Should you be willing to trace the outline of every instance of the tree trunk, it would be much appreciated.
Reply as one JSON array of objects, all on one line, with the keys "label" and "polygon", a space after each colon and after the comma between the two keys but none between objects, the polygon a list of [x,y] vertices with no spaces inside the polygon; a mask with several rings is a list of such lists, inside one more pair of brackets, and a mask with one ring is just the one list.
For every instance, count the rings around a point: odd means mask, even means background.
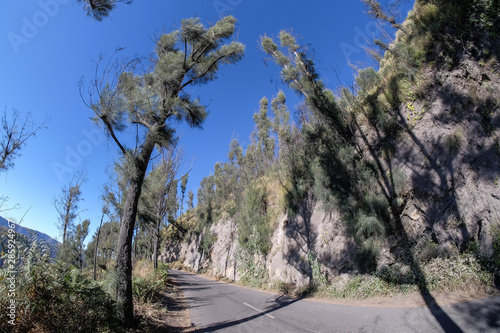
[{"label": "tree trunk", "polygon": [[99,239],[100,235],[100,231],[102,226],[104,215],[103,213],[102,215],[99,228],[97,232],[96,242],[95,245],[94,257],[93,274],[93,278],[95,282],[97,279],[97,274],[96,270],[97,266],[97,255]]},{"label": "tree trunk", "polygon": [[116,297],[118,305],[118,317],[127,327],[131,327],[133,323],[132,281],[132,264],[131,259],[133,235],[137,210],[137,204],[141,191],[142,182],[139,178],[131,181],[127,191],[127,195],[122,217],[120,231],[118,239],[118,243],[116,265]]},{"label": "tree trunk", "polygon": [[145,143],[139,155],[134,159],[136,171],[135,175],[130,181],[127,191],[126,199],[122,214],[116,259],[116,279],[115,277],[116,287],[117,314],[120,321],[127,327],[132,327],[134,322],[133,311],[132,286],[132,243],[137,213],[138,202],[140,197],[143,183],[149,161],[154,148],[154,143],[146,137]]},{"label": "tree trunk", "polygon": [[160,225],[161,221],[158,221],[156,226],[154,235],[153,252],[153,264],[155,271],[158,267],[158,249],[159,233]]},{"label": "tree trunk", "polygon": [[67,228],[69,223],[69,219],[70,211],[72,204],[71,185],[70,186],[70,192],[68,200],[66,203],[66,208],[64,220],[63,235],[63,239],[62,244],[63,248],[66,244]]}]

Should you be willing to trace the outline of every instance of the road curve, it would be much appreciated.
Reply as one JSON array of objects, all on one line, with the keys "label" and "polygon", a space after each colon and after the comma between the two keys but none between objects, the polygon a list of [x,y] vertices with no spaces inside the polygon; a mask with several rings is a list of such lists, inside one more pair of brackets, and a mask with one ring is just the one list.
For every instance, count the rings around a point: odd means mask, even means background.
[{"label": "road curve", "polygon": [[270,332],[274,333],[285,332],[396,332],[400,333],[409,332],[500,332],[500,295],[471,302],[439,307],[385,308],[329,304],[280,296],[214,281],[192,274],[170,269],[170,275],[184,292],[195,332]]}]

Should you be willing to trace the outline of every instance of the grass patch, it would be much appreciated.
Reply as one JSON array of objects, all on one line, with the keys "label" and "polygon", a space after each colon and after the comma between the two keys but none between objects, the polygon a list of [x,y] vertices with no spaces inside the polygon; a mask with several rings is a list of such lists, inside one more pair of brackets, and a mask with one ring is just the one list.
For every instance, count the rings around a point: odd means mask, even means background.
[{"label": "grass patch", "polygon": [[468,253],[452,258],[445,259],[441,258],[432,258],[422,266],[424,280],[417,278],[409,265],[398,263],[383,267],[373,274],[360,274],[347,277],[338,277],[326,284],[318,286],[312,295],[321,297],[332,298],[364,299],[368,298],[410,293],[420,291],[419,283],[423,283],[428,291],[442,293],[464,291],[491,291],[494,286],[494,272],[485,270],[480,261],[472,254]]},{"label": "grass patch", "polygon": [[459,130],[455,130],[454,132],[445,136],[444,141],[446,147],[450,153],[454,153],[455,154],[459,152],[462,145],[463,139],[463,135]]}]

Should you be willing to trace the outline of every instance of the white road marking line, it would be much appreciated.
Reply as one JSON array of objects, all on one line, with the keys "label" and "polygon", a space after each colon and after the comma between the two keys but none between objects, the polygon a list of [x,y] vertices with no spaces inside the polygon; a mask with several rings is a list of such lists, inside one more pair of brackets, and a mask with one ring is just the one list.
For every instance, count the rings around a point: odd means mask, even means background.
[{"label": "white road marking line", "polygon": [[241,302],[245,305],[253,309],[258,312],[262,313],[266,316],[272,319],[276,319],[272,315],[265,313],[261,310],[245,302]]}]

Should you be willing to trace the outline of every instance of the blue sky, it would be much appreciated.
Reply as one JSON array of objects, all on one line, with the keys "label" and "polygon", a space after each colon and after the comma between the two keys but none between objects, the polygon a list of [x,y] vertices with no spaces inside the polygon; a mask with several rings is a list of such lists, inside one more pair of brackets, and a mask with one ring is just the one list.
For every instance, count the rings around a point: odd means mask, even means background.
[{"label": "blue sky", "polygon": [[292,30],[314,49],[316,64],[326,83],[332,89],[339,88],[338,78],[345,84],[352,83],[354,74],[348,62],[368,61],[361,48],[370,39],[380,34],[374,21],[365,14],[365,9],[360,1],[339,1],[186,0],[182,1],[150,0],[137,0],[131,5],[119,5],[108,19],[98,22],[85,15],[80,4],[73,0],[8,0],[3,2],[0,17],[0,108],[10,111],[15,109],[22,113],[31,112],[34,122],[40,124],[48,117],[47,128],[42,130],[23,147],[14,167],[0,174],[0,194],[10,197],[7,206],[19,205],[19,209],[7,211],[0,214],[13,220],[19,220],[28,209],[23,225],[46,233],[53,237],[61,238],[56,227],[57,214],[52,201],[74,173],[86,168],[88,180],[82,188],[83,195],[81,219],[91,219],[89,241],[99,223],[101,207],[100,197],[102,187],[108,179],[106,172],[118,156],[117,150],[90,121],[91,111],[83,104],[79,94],[78,83],[83,75],[89,80],[94,74],[94,62],[102,54],[110,56],[117,47],[126,47],[119,57],[139,55],[146,56],[153,52],[155,36],[178,27],[182,18],[199,17],[204,24],[213,23],[226,14],[234,15],[238,21],[236,38],[246,45],[246,57],[238,63],[223,69],[218,79],[202,87],[195,87],[192,91],[207,107],[209,114],[202,130],[179,126],[180,144],[184,152],[182,172],[192,168],[187,189],[196,193],[201,179],[210,174],[216,161],[226,161],[230,139],[237,137],[244,146],[248,143],[253,126],[252,115],[258,111],[259,100],[265,96],[271,99],[281,88],[286,92],[292,113],[299,101],[280,81],[278,67],[264,62],[265,56],[258,46],[259,35],[275,36],[283,29]]}]

